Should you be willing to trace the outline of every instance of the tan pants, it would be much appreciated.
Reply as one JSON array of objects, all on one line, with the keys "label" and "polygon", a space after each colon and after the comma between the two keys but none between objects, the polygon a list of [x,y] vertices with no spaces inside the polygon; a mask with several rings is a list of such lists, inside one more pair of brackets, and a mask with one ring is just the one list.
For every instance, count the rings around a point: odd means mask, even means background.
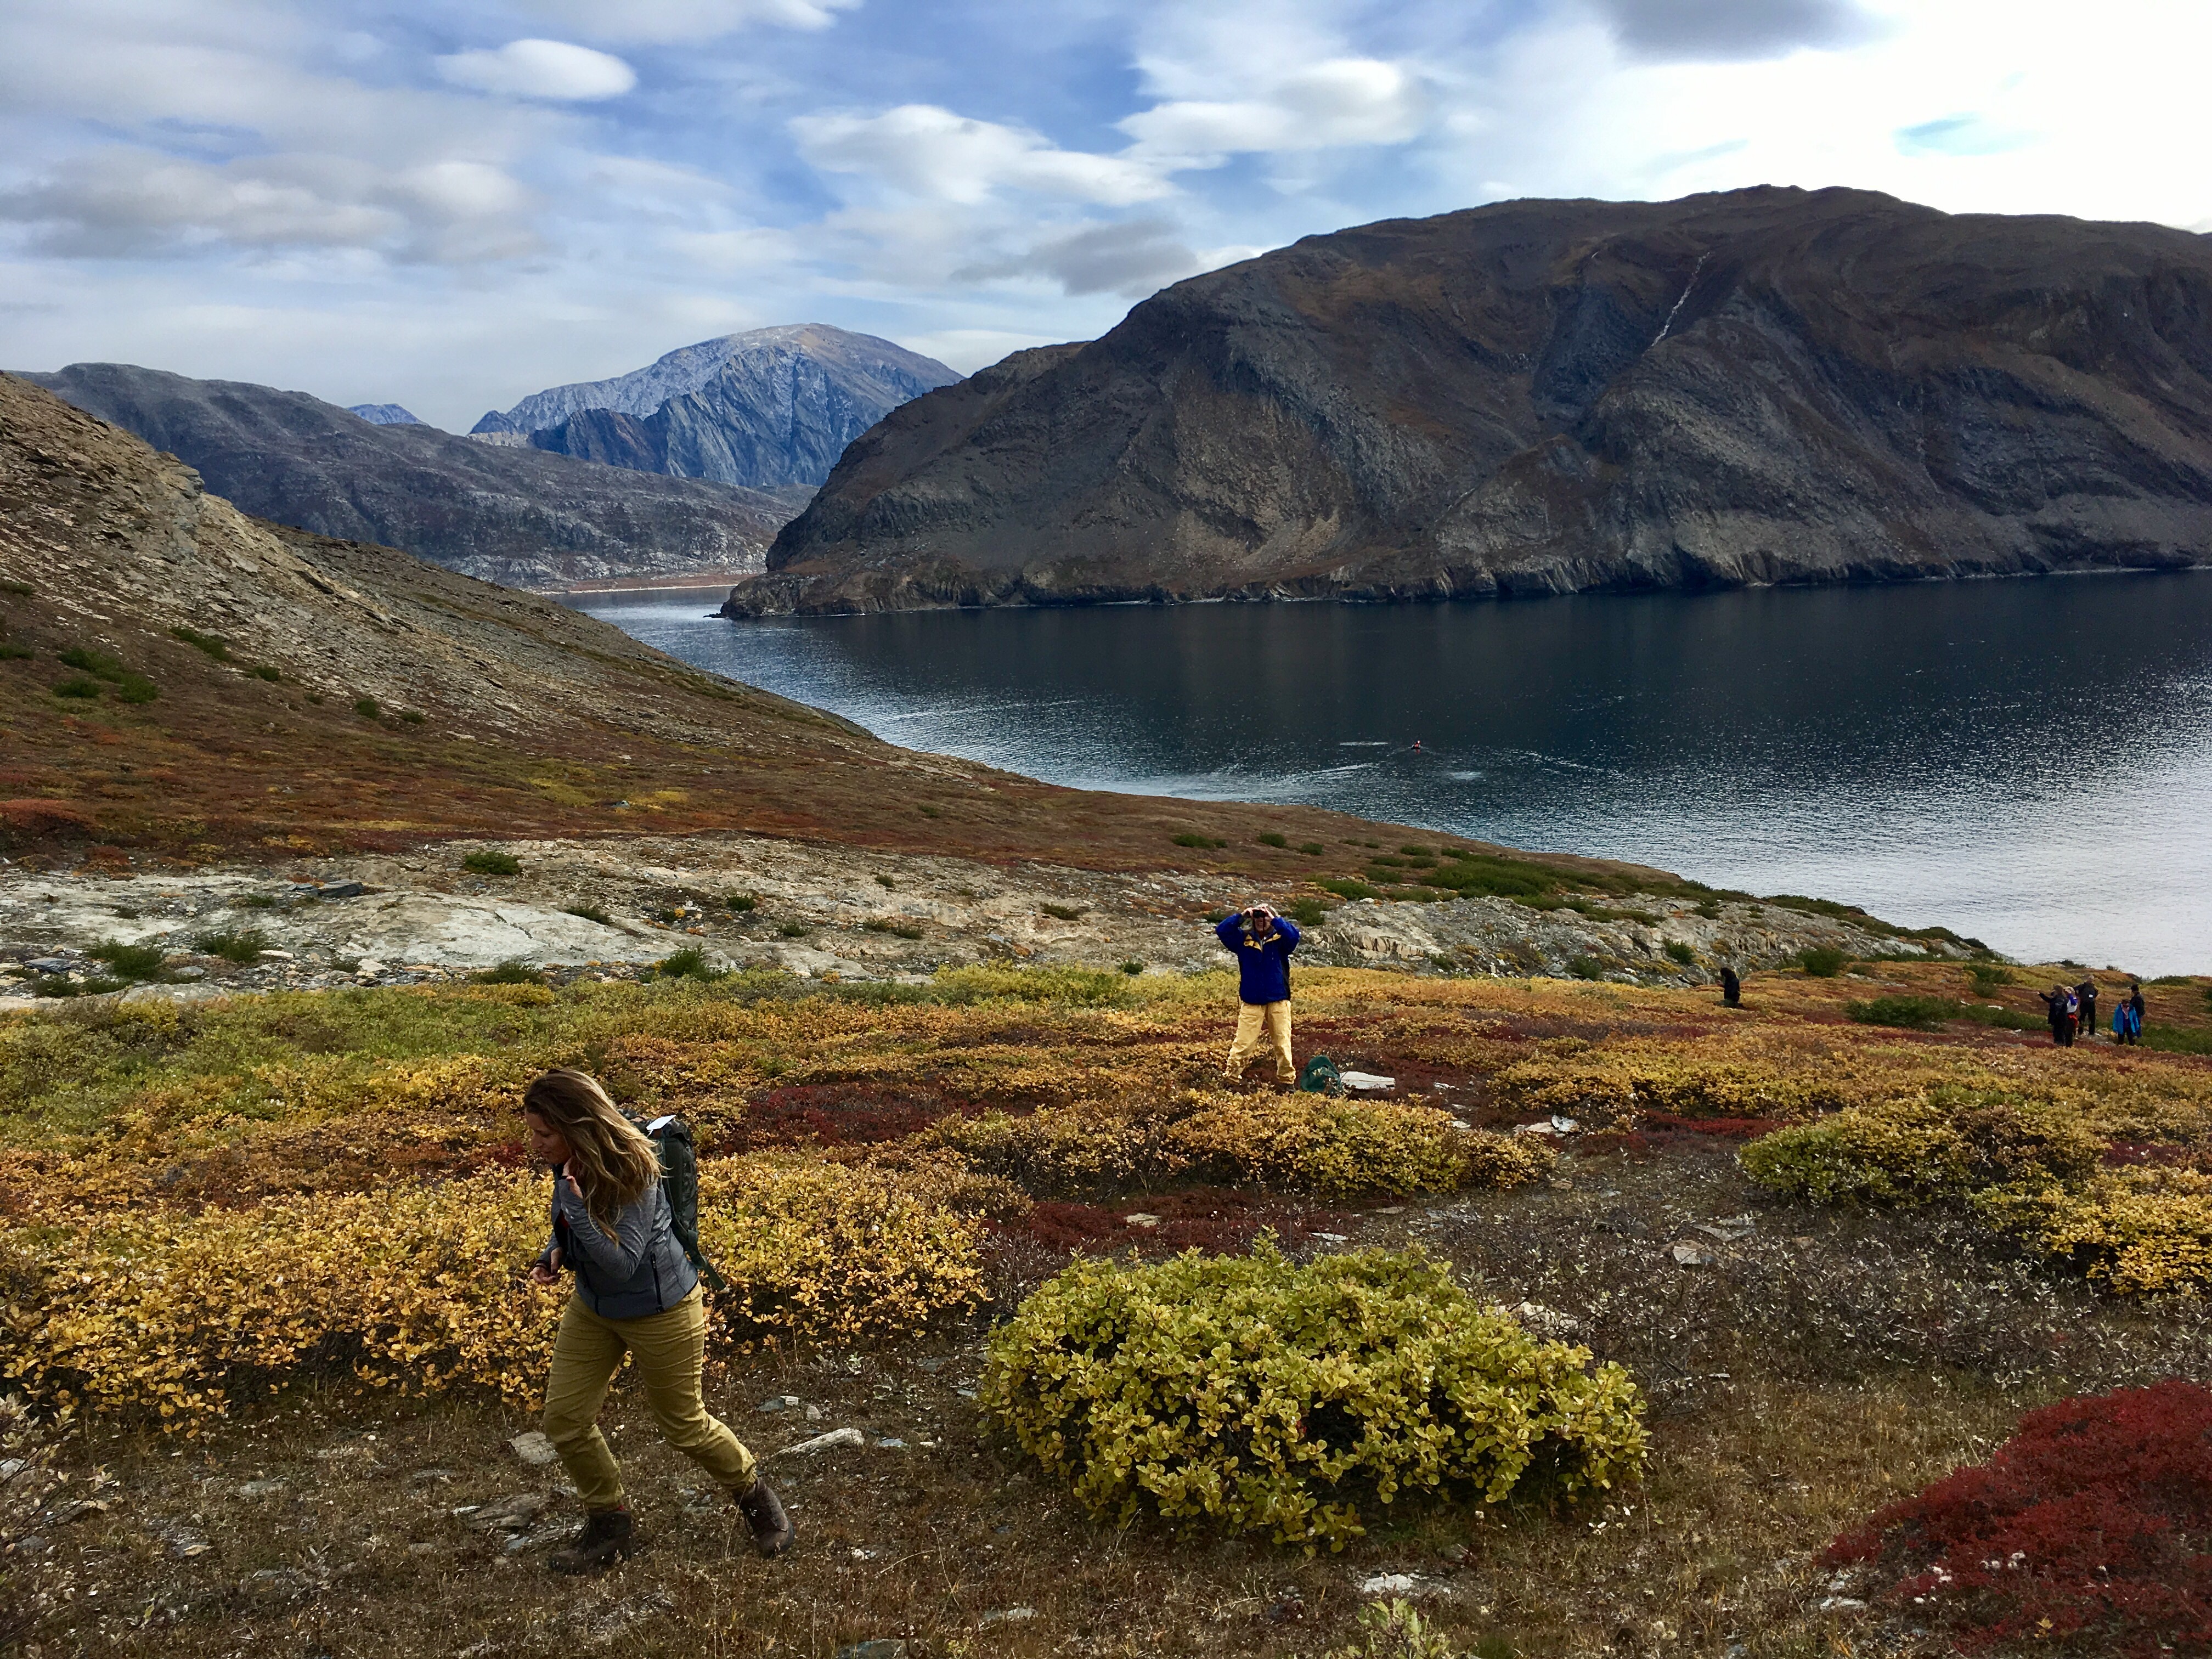
[{"label": "tan pants", "polygon": [[1241,1079],[1264,1042],[1275,1060],[1278,1083],[1287,1085],[1296,1083],[1297,1073],[1291,1053],[1291,1006],[1287,1000],[1264,1005],[1241,1003],[1236,1034],[1226,1062],[1226,1079],[1234,1081]]},{"label": "tan pants", "polygon": [[562,1316],[552,1358],[542,1430],[558,1453],[586,1509],[596,1511],[619,1505],[624,1498],[618,1465],[596,1422],[613,1375],[625,1352],[632,1355],[653,1418],[666,1442],[697,1462],[718,1483],[738,1494],[750,1490],[755,1479],[755,1458],[726,1426],[706,1411],[702,1393],[706,1310],[696,1289],[683,1303],[659,1314],[623,1322],[602,1318],[573,1296]]}]

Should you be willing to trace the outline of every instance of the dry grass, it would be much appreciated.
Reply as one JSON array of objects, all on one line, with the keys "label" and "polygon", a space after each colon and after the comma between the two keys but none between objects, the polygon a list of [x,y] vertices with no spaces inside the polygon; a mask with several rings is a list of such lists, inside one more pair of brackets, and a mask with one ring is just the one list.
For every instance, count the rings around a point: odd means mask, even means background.
[{"label": "dry grass", "polygon": [[[744,1437],[764,1451],[848,1423],[869,1431],[867,1449],[781,1463],[805,1542],[787,1560],[762,1565],[627,1393],[611,1409],[650,1547],[617,1574],[578,1587],[538,1569],[551,1524],[517,1558],[453,1510],[554,1484],[504,1448],[527,1421],[472,1395],[400,1404],[327,1378],[190,1443],[117,1423],[82,1425],[59,1448],[70,1481],[27,1523],[51,1547],[5,1557],[6,1590],[36,1621],[26,1653],[300,1654],[820,1654],[872,1637],[907,1637],[912,1654],[1321,1654],[1352,1638],[1364,1576],[1419,1574],[1434,1622],[1464,1648],[1498,1637],[1525,1656],[1938,1652],[1891,1611],[1834,1607],[1816,1553],[1842,1527],[2002,1440],[2021,1409],[2065,1394],[2206,1370],[2212,1347],[2201,1299],[2130,1304],[2021,1255],[1959,1208],[1874,1212],[1778,1202],[1741,1176],[1730,1137],[1648,1126],[1569,1155],[1556,1180],[1499,1191],[1301,1210],[1299,1194],[1199,1194],[1190,1224],[1273,1204],[1304,1250],[1333,1231],[1364,1245],[1416,1242],[1451,1259],[1482,1291],[1632,1367],[1650,1395],[1653,1458],[1642,1488],[1582,1509],[1401,1507],[1340,1558],[1092,1522],[980,1431],[968,1399],[990,1310],[924,1341],[853,1352],[799,1346],[719,1364],[710,1394]],[[813,1141],[817,1158],[884,1159],[950,1113],[1054,1109],[1184,1087],[1218,1055],[1226,990],[1219,980],[1127,981],[1116,1004],[1013,975],[993,994],[887,1004],[749,983],[553,991],[526,987],[276,997],[197,1012],[163,1030],[72,1012],[7,1026],[0,1062],[38,1080],[7,1121],[13,1204],[70,1166],[91,1202],[202,1204],[259,1191],[374,1186],[394,1173],[363,1152],[393,1122],[414,1124],[405,1178],[433,1179],[504,1156],[516,1079],[557,1055],[601,1064],[637,1102],[681,1108],[733,1149]],[[1780,1066],[1836,1059],[1905,1076],[1978,1071],[2042,1085],[2193,1102],[2212,1090],[2212,1065],[2185,1055],[2051,1049],[1971,1024],[1927,1036],[1870,1032],[1840,1012],[1869,982],[1762,975],[1741,1016],[1698,994],[1550,982],[1418,981],[1343,970],[1301,979],[1299,1048],[1389,1070],[1477,1122],[1506,1118],[1487,1081],[1506,1066],[1662,1048]],[[1002,1233],[988,1279],[1002,1306],[1085,1235],[1121,1248],[1133,1199],[1038,1206],[1053,1226]],[[1921,995],[1952,990],[1959,969],[1883,964],[1875,982]],[[288,1065],[293,1079],[256,1117],[225,1107]],[[381,1108],[398,1077],[428,1068],[451,1084]],[[751,1409],[785,1393],[817,1407],[818,1422]],[[52,1504],[75,1496],[110,1504],[58,1525]],[[2199,1026],[2192,987],[2153,992]],[[1675,1242],[1698,1242],[1710,1262],[1678,1266]]]}]

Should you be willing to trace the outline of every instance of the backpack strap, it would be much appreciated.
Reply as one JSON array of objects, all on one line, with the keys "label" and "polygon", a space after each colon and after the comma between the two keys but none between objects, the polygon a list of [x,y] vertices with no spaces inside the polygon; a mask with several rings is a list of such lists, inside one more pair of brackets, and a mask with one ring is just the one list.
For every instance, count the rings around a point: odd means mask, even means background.
[{"label": "backpack strap", "polygon": [[673,1113],[654,1119],[643,1130],[653,1142],[662,1170],[661,1185],[670,1209],[672,1232],[690,1261],[715,1291],[726,1290],[726,1282],[702,1252],[697,1237],[698,1195],[697,1163],[692,1138],[686,1126]]}]

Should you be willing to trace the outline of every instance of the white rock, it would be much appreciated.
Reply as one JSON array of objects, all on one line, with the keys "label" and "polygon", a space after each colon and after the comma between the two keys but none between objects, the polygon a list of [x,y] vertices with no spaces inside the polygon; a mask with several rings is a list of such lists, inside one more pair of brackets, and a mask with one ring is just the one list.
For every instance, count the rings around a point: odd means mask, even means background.
[{"label": "white rock", "polygon": [[796,1443],[771,1455],[779,1455],[816,1452],[841,1448],[860,1448],[866,1443],[862,1431],[854,1427],[845,1427]]},{"label": "white rock", "polygon": [[1145,1230],[1155,1229],[1161,1224],[1162,1218],[1158,1215],[1147,1212],[1133,1212],[1121,1217],[1124,1224]]},{"label": "white rock", "polygon": [[1370,1597],[1403,1596],[1419,1594],[1420,1581],[1412,1575],[1403,1573],[1376,1574],[1362,1581],[1358,1587],[1359,1595]]},{"label": "white rock", "polygon": [[549,1465],[557,1461],[558,1454],[543,1431],[532,1431],[514,1437],[509,1443],[511,1449],[526,1463],[534,1466]]},{"label": "white rock", "polygon": [[1694,1241],[1680,1241],[1673,1245],[1671,1251],[1672,1259],[1680,1267],[1705,1267],[1713,1265],[1717,1259],[1712,1251],[1705,1246]]},{"label": "white rock", "polygon": [[1395,1078],[1358,1071],[1340,1072],[1339,1079],[1348,1091],[1361,1092],[1385,1091],[1395,1087]]}]

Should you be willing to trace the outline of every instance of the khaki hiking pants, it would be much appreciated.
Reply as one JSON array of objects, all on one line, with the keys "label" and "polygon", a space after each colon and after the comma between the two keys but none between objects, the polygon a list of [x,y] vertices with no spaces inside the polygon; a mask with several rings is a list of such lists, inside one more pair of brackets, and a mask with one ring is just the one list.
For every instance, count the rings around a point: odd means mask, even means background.
[{"label": "khaki hiking pants", "polygon": [[1227,1059],[1225,1076],[1231,1082],[1241,1079],[1264,1042],[1274,1057],[1278,1083],[1287,1085],[1296,1083],[1297,1074],[1291,1052],[1291,1005],[1287,1000],[1263,1005],[1240,1003],[1236,1035]]},{"label": "khaki hiking pants", "polygon": [[611,1379],[625,1352],[632,1355],[653,1418],[666,1442],[696,1462],[716,1482],[738,1494],[750,1490],[755,1479],[755,1456],[704,1406],[702,1390],[706,1309],[696,1288],[683,1302],[662,1313],[633,1320],[611,1321],[591,1311],[573,1295],[562,1316],[552,1357],[542,1430],[558,1453],[587,1510],[612,1509],[625,1500],[618,1465],[596,1422]]}]

